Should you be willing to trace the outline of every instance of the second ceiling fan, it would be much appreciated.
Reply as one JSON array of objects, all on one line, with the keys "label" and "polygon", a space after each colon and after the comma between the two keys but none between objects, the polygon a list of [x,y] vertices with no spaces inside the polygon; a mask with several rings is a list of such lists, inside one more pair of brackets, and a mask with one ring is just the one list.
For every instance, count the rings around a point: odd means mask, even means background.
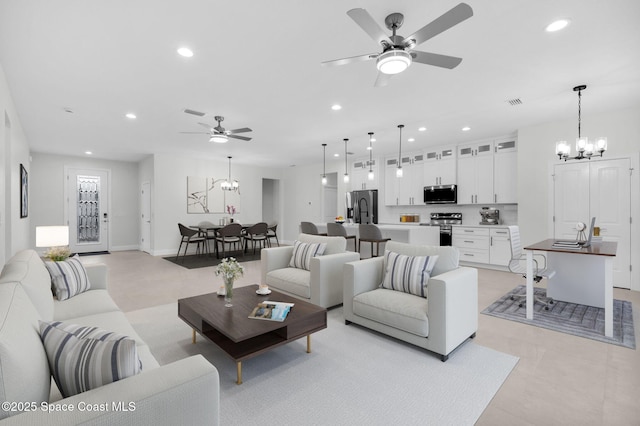
[{"label": "second ceiling fan", "polygon": [[428,40],[473,16],[473,9],[465,3],[461,3],[406,38],[395,33],[401,27],[404,21],[404,16],[400,13],[392,13],[385,18],[385,26],[392,31],[392,35],[388,36],[365,9],[359,8],[351,9],[347,13],[368,35],[383,47],[382,53],[375,53],[323,62],[325,66],[341,65],[356,62],[376,59],[378,75],[374,86],[386,86],[392,75],[402,72],[414,62],[450,69],[454,68],[462,62],[462,58],[414,50],[414,47]]},{"label": "second ceiling fan", "polygon": [[[221,126],[221,122],[224,120],[224,116],[215,116],[213,120],[217,121],[217,127],[211,124],[200,122],[198,124],[206,128],[209,132],[182,132],[180,133],[197,134],[209,134],[210,136],[209,142],[222,143],[226,143],[229,138],[237,139],[247,141],[249,141],[253,138],[238,135],[238,133],[252,132],[252,129],[246,127],[232,130],[227,130]],[[184,112],[190,114],[204,117],[205,113],[189,109],[185,109]]]}]

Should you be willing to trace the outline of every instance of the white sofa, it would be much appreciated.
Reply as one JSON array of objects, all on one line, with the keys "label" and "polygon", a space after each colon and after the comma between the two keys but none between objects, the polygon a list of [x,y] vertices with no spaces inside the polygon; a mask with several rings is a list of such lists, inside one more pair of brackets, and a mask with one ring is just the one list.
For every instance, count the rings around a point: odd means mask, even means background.
[{"label": "white sofa", "polygon": [[[0,413],[0,424],[15,425],[129,424],[144,425],[219,424],[219,377],[216,368],[201,356],[194,356],[161,367],[107,292],[107,269],[105,265],[91,265],[86,267],[92,289],[64,301],[58,301],[52,297],[50,275],[35,250],[26,250],[16,254],[4,267],[0,276],[0,400],[3,404]],[[48,360],[39,333],[38,320],[48,321],[55,320],[74,324],[95,326],[134,338],[142,365],[142,373],[63,399],[51,377]],[[70,408],[74,411],[46,412],[42,408],[50,409]]]},{"label": "white sofa", "polygon": [[360,259],[359,253],[346,251],[346,239],[342,237],[331,237],[306,234],[299,234],[298,241],[305,243],[326,243],[327,245],[323,255],[311,259],[309,270],[294,268],[289,266],[293,251],[293,246],[286,246],[262,249],[261,254],[261,282],[281,292],[304,300],[319,306],[327,308],[341,304],[343,296],[343,264]]},{"label": "white sofa", "polygon": [[427,287],[427,298],[379,287],[384,279],[384,257],[378,257],[344,264],[344,315],[346,324],[355,323],[440,354],[442,361],[446,361],[453,350],[469,338],[474,338],[478,327],[478,282],[477,269],[459,266],[459,251],[454,247],[419,246],[391,241],[386,244],[386,250],[412,256],[439,255]]}]

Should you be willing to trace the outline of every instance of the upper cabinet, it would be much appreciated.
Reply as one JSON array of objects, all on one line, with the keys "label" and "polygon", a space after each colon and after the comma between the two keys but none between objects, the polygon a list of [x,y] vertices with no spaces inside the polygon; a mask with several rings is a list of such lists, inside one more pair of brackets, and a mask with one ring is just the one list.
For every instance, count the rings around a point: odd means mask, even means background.
[{"label": "upper cabinet", "polygon": [[517,203],[517,140],[513,138],[503,138],[495,140],[479,142],[472,144],[458,146],[458,204],[508,204]]},{"label": "upper cabinet", "polygon": [[[369,157],[365,159],[357,160],[352,162],[351,172],[351,190],[358,190],[379,189],[379,174],[378,161],[374,157],[370,162]],[[373,173],[373,179],[369,179],[369,173],[370,169]]]},{"label": "upper cabinet", "polygon": [[457,180],[456,175],[456,146],[448,146],[429,149],[425,151],[424,168],[424,186],[435,185],[447,185],[456,184]]},{"label": "upper cabinet", "polygon": [[494,202],[493,181],[493,141],[486,141],[482,142],[458,146],[458,166],[457,173],[458,195],[458,204],[485,204]]},{"label": "upper cabinet", "polygon": [[423,204],[423,196],[424,178],[423,174],[424,158],[424,153],[420,152],[404,154],[401,158],[402,173],[402,177],[397,177],[398,161],[397,157],[385,159],[385,205],[391,206],[410,205],[419,205]]}]

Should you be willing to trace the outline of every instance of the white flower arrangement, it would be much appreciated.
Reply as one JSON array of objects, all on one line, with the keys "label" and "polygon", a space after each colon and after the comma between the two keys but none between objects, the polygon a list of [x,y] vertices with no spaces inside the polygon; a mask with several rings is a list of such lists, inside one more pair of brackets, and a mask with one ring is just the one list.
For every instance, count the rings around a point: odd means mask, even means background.
[{"label": "white flower arrangement", "polygon": [[71,253],[68,247],[65,246],[61,247],[52,247],[44,253],[44,257],[45,257],[53,261],[64,261],[69,257]]},{"label": "white flower arrangement", "polygon": [[244,267],[238,263],[234,257],[231,257],[222,259],[221,263],[216,267],[215,272],[216,275],[222,275],[224,278],[234,280],[238,278],[243,275],[244,271]]}]

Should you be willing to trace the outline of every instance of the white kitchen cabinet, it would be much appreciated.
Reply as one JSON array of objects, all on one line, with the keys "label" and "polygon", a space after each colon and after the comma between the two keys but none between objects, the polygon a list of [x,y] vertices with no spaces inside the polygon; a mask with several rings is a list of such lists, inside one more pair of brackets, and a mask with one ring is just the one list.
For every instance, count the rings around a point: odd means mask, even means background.
[{"label": "white kitchen cabinet", "polygon": [[[359,160],[352,162],[351,172],[351,190],[358,190],[379,189],[379,176],[378,163],[376,159],[372,159],[370,165],[370,161],[368,158]],[[370,168],[374,173],[374,179],[369,181],[368,177]]]},{"label": "white kitchen cabinet", "polygon": [[511,247],[508,228],[490,228],[489,261],[491,265],[507,266],[511,259]]},{"label": "white kitchen cabinet", "polygon": [[398,182],[398,205],[424,205],[423,201],[424,173],[423,169],[424,165],[424,153],[413,153],[402,156],[401,161],[403,172],[403,178],[397,178]]},{"label": "white kitchen cabinet", "polygon": [[487,141],[466,145],[462,145],[458,147],[458,166],[457,171],[458,193],[458,204],[481,204],[494,203],[493,172],[494,174],[493,153],[493,141]]},{"label": "white kitchen cabinet", "polygon": [[385,205],[390,206],[395,206],[399,205],[398,193],[399,183],[400,179],[396,177],[396,171],[398,162],[398,158],[386,158],[384,170],[385,170],[385,180],[384,178],[385,192],[384,197]]},{"label": "white kitchen cabinet", "polygon": [[447,147],[436,147],[425,151],[424,167],[424,186],[435,185],[447,185],[456,184],[456,146],[449,146]]},{"label": "white kitchen cabinet", "polygon": [[517,203],[517,141],[513,138],[509,139],[498,140],[494,141],[494,198],[493,202],[502,204]]}]

